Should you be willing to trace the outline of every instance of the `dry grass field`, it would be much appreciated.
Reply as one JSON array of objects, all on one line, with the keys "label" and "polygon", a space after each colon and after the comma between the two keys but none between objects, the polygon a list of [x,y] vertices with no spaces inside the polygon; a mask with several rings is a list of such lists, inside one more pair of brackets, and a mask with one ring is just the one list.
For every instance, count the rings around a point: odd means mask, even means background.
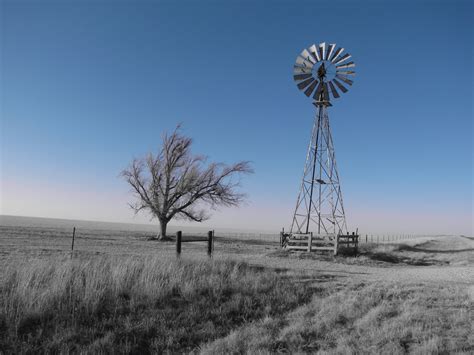
[{"label": "dry grass field", "polygon": [[235,353],[310,353],[333,354],[364,353],[405,354],[474,353],[474,241],[471,237],[455,236],[426,237],[394,244],[363,244],[358,257],[285,252],[279,249],[277,236],[242,237],[225,235],[216,231],[215,252],[211,260],[207,257],[205,242],[184,243],[180,260],[176,259],[174,243],[150,240],[151,231],[120,228],[102,229],[84,226],[77,229],[74,257],[70,254],[71,226],[35,225],[16,225],[1,223],[0,231],[0,353],[199,353],[212,354]]}]

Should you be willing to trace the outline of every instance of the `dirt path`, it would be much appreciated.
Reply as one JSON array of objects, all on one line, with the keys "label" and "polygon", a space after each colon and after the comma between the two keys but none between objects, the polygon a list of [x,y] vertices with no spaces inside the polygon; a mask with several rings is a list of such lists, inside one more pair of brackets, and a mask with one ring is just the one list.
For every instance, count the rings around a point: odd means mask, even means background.
[{"label": "dirt path", "polygon": [[474,240],[468,237],[456,236],[443,236],[422,239],[413,241],[396,253],[402,257],[407,258],[428,255],[433,262],[445,263],[447,265],[416,266],[395,264],[377,265],[363,265],[349,264],[316,258],[304,259],[293,257],[279,257],[248,255],[240,255],[239,259],[255,265],[291,271],[296,271],[322,278],[336,278],[340,280],[357,281],[388,281],[410,283],[426,282],[433,283],[451,283],[462,284],[472,288],[474,298]]},{"label": "dirt path", "polygon": [[415,266],[385,269],[378,269],[370,275],[375,278],[381,278],[395,281],[414,282],[435,282],[444,283],[448,282],[465,284],[469,285],[474,283],[474,239],[461,236],[443,236],[441,237],[432,238],[414,245],[402,251],[409,257],[419,255],[428,255],[432,260],[450,264],[441,266]]}]

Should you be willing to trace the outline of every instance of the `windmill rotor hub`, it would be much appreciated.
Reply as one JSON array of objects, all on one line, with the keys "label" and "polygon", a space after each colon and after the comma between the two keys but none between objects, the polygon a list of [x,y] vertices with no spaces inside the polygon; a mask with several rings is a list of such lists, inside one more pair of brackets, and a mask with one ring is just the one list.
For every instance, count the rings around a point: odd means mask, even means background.
[{"label": "windmill rotor hub", "polygon": [[324,81],[326,77],[326,70],[324,62],[318,67],[317,74],[320,81]]},{"label": "windmill rotor hub", "polygon": [[344,48],[335,46],[337,44],[327,44],[325,42],[318,44],[314,44],[308,48],[303,50],[297,58],[294,67],[294,79],[297,83],[297,87],[308,97],[312,97],[316,104],[324,104],[330,107],[330,96],[335,99],[340,97],[340,93],[346,93],[348,90],[348,86],[352,86],[353,82],[355,62],[349,61],[352,56],[348,53],[344,53]]}]

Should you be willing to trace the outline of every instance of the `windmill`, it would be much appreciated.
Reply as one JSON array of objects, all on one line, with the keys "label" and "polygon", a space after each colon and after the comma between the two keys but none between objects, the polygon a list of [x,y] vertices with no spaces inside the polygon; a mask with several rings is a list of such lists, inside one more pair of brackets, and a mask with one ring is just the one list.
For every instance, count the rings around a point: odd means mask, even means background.
[{"label": "windmill", "polygon": [[328,107],[332,106],[330,96],[335,99],[340,97],[340,92],[344,93],[348,92],[347,85],[352,86],[355,73],[352,69],[356,65],[350,60],[351,54],[343,53],[345,49],[332,44],[320,43],[303,50],[297,58],[294,68],[294,79],[299,90],[303,91],[306,96],[312,98],[316,110],[310,143],[308,148],[302,181],[290,230],[290,234],[307,234],[314,233],[332,238],[347,232],[347,228],[340,181],[336,163],[334,147],[328,114]]}]

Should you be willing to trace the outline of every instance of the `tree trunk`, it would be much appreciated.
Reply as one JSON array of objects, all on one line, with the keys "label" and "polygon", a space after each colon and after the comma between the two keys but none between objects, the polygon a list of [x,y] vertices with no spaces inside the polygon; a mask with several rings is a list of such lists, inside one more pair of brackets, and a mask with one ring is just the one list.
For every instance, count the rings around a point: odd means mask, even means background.
[{"label": "tree trunk", "polygon": [[166,238],[166,234],[167,226],[168,221],[164,220],[160,220],[160,231],[159,240],[164,240]]}]

